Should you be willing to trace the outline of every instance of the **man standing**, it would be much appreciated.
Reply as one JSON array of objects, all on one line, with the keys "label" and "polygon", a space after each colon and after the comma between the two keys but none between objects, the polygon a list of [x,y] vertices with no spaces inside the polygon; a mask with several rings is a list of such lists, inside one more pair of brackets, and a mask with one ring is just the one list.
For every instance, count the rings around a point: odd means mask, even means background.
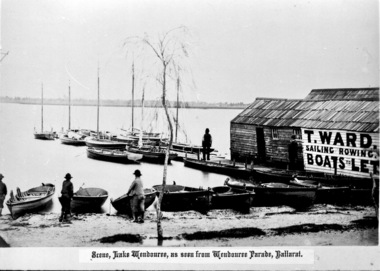
[{"label": "man standing", "polygon": [[60,197],[60,201],[62,206],[62,211],[59,220],[61,223],[63,220],[67,220],[67,215],[72,213],[71,212],[71,200],[73,196],[73,185],[71,181],[72,177],[70,173],[67,173],[65,177],[65,181],[63,181],[61,193],[63,195]]},{"label": "man standing", "polygon": [[3,203],[5,199],[5,197],[7,194],[7,186],[2,181],[2,180],[4,177],[0,172],[0,216],[2,215]]},{"label": "man standing", "polygon": [[297,158],[298,154],[298,144],[296,141],[296,136],[294,135],[291,136],[291,141],[288,146],[289,162],[289,169],[291,170],[296,169]]},{"label": "man standing", "polygon": [[144,222],[145,202],[145,198],[142,180],[140,178],[142,174],[141,174],[140,170],[135,170],[134,175],[135,175],[135,179],[130,186],[129,191],[128,189],[127,195],[132,197],[130,203],[132,211],[133,221],[134,222],[138,223],[142,223]]},{"label": "man standing", "polygon": [[205,133],[203,137],[202,143],[203,151],[203,160],[210,160],[210,150],[212,143],[212,137],[210,133],[209,135],[209,130],[210,129],[206,128]]}]

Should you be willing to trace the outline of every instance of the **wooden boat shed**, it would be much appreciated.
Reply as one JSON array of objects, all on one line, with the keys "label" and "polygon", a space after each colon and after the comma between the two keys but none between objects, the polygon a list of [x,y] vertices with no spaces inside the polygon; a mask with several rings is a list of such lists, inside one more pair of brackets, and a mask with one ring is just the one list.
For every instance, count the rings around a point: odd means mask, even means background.
[{"label": "wooden boat shed", "polygon": [[379,88],[348,88],[343,89],[313,89],[305,99],[258,98],[230,122],[230,140],[231,158],[236,161],[247,162],[254,161],[255,163],[274,164],[279,167],[286,167],[288,163],[288,146],[292,135],[296,136],[298,144],[298,168],[306,170],[368,178],[370,172],[378,175],[379,155]]}]

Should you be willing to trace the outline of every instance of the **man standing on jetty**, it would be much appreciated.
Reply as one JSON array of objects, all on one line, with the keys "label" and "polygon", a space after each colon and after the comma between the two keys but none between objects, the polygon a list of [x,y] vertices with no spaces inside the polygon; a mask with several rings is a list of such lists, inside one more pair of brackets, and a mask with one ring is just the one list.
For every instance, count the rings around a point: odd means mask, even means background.
[{"label": "man standing on jetty", "polygon": [[141,174],[140,170],[135,170],[134,175],[135,175],[135,179],[130,186],[129,191],[128,189],[127,195],[132,197],[130,203],[132,211],[133,221],[134,222],[138,223],[142,223],[144,222],[145,202],[145,198],[143,184],[141,178],[140,178],[142,174]]},{"label": "man standing on jetty", "polygon": [[71,200],[73,196],[73,185],[71,181],[72,177],[70,173],[67,173],[65,177],[65,181],[63,181],[61,193],[62,195],[60,198],[60,200],[62,207],[61,215],[59,219],[61,223],[64,219],[66,222],[67,218],[67,214],[71,214]]},{"label": "man standing on jetty", "polygon": [[7,186],[2,181],[2,180],[4,177],[0,172],[0,216],[2,215],[3,203],[5,199],[5,197],[7,194]]},{"label": "man standing on jetty", "polygon": [[210,150],[212,143],[212,137],[210,133],[209,135],[209,130],[210,129],[206,128],[205,133],[203,137],[202,143],[203,151],[203,160],[210,160]]}]

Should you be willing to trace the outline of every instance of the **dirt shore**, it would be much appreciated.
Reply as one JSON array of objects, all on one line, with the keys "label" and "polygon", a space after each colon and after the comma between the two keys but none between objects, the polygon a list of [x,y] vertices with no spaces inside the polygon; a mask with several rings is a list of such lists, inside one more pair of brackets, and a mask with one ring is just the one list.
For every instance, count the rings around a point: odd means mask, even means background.
[{"label": "dirt shore", "polygon": [[138,224],[131,222],[129,218],[125,216],[102,214],[80,214],[72,217],[68,223],[59,223],[57,213],[46,213],[27,215],[14,220],[8,215],[0,216],[0,246],[21,247],[83,247],[136,246],[155,246],[159,245],[176,247],[185,246],[201,247],[210,246],[319,246],[323,245],[352,246],[373,246],[378,245],[378,224],[374,208],[369,206],[348,206],[316,205],[307,212],[297,212],[288,207],[259,207],[251,208],[250,214],[241,214],[232,210],[212,210],[206,216],[194,211],[182,212],[163,212],[162,224],[164,231],[165,240],[159,244],[157,240],[156,212],[150,208],[146,212],[145,224]]}]

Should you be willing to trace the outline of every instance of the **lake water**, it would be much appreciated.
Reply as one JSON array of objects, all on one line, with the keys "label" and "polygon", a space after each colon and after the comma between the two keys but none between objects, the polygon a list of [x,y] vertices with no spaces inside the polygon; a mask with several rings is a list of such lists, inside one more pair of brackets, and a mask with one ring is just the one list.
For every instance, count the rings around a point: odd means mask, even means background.
[{"label": "lake water", "polygon": [[[103,206],[103,212],[108,212],[110,198],[117,198],[126,192],[134,178],[133,171],[140,168],[145,188],[162,183],[163,166],[146,163],[138,165],[125,165],[89,159],[86,155],[86,146],[78,147],[61,144],[59,140],[51,141],[36,140],[33,135],[34,127],[39,131],[41,126],[41,105],[6,104],[0,103],[0,172],[5,176],[3,180],[7,185],[9,191],[18,187],[23,191],[44,183],[52,183],[56,185],[56,193],[51,204],[47,207],[47,211],[60,212],[61,207],[58,201],[62,182],[66,173],[70,172],[73,177],[72,181],[76,191],[83,183],[85,187],[98,187],[108,190],[109,198]],[[232,109],[181,109],[179,113],[180,124],[186,134],[188,141],[194,144],[200,145],[205,128],[209,128],[213,138],[213,145],[218,151],[220,155],[229,155],[230,139],[230,121],[243,110]],[[201,186],[205,188],[215,186],[222,185],[227,176],[213,173],[209,173],[185,167],[182,162],[173,161],[168,168],[168,183],[175,181],[179,184],[197,187]],[[117,107],[100,107],[100,131],[117,131],[121,128],[127,129],[131,127],[131,108]],[[78,128],[97,129],[97,108],[92,106],[71,106],[71,128]],[[59,131],[68,127],[68,106],[62,106],[44,105],[44,129]],[[144,129],[148,129],[151,124],[157,132],[161,129],[164,121],[163,109],[144,108],[144,121],[141,121],[141,108],[135,108],[135,127],[139,128],[142,122]],[[8,214],[9,211],[6,206],[3,210],[3,214]],[[184,139],[184,133],[180,132],[179,138]]]}]

